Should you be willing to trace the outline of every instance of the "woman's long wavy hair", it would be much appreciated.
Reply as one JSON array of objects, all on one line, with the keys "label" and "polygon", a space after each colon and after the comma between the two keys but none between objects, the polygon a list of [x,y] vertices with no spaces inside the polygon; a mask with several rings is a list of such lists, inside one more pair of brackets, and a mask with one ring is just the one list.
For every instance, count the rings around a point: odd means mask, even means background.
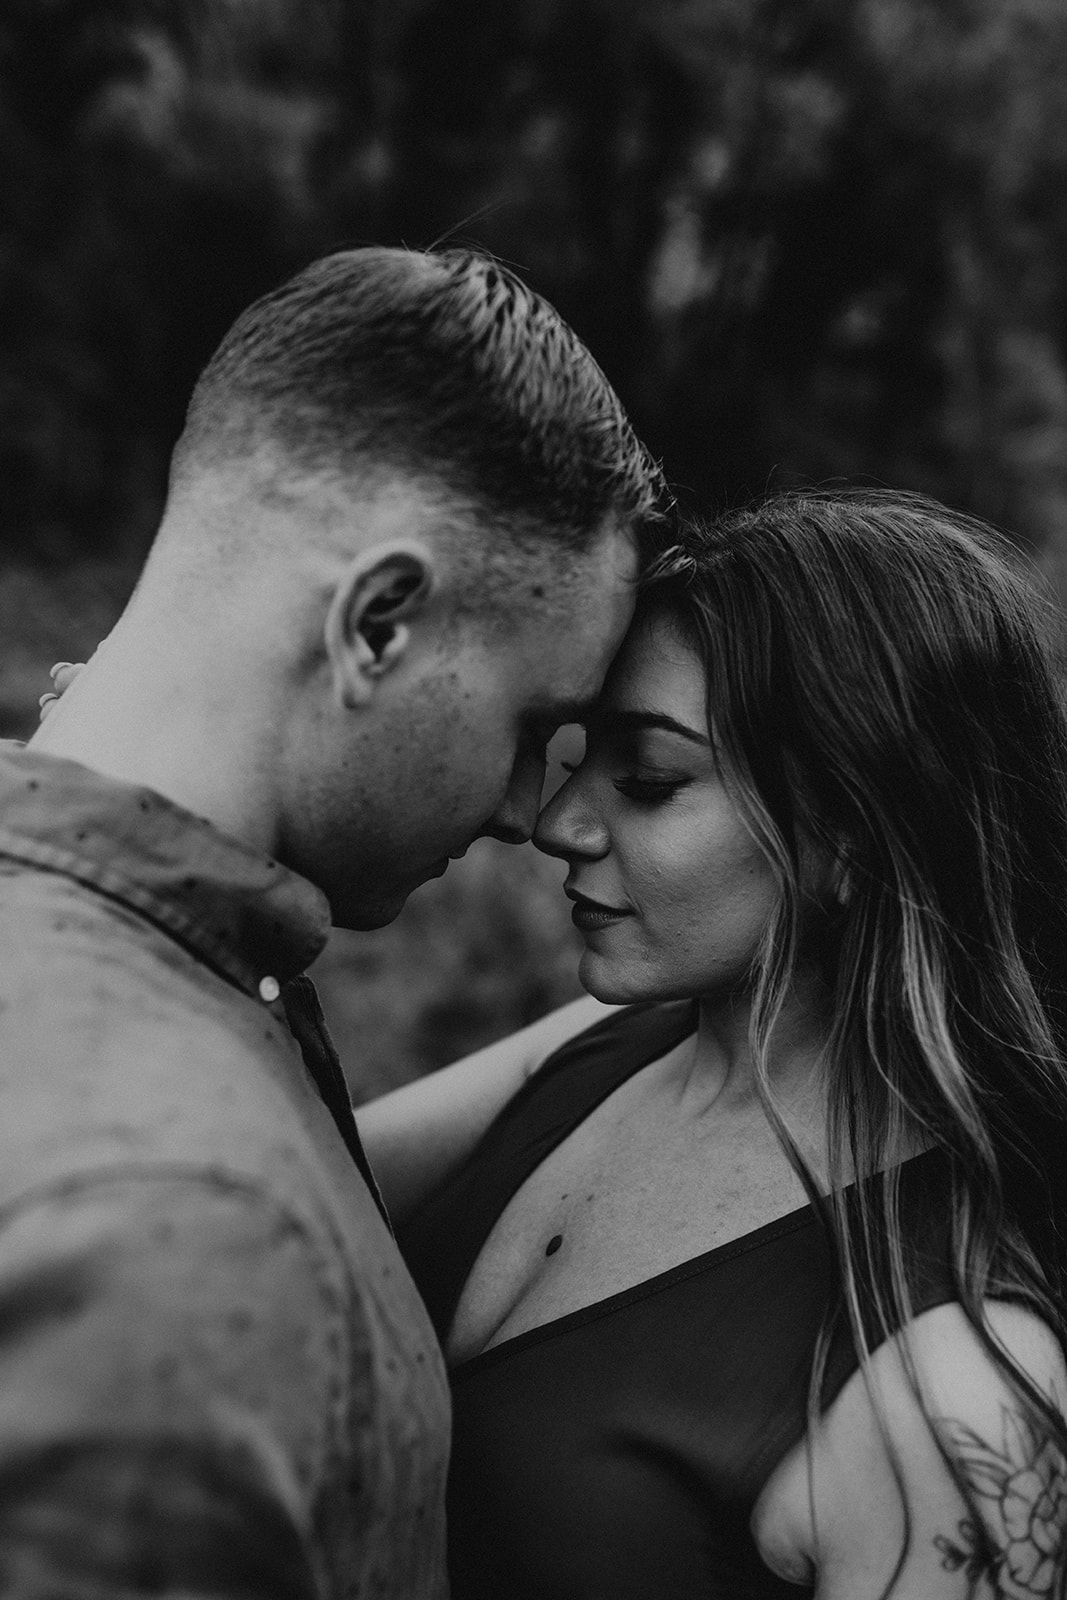
[{"label": "woman's long wavy hair", "polygon": [[[1010,1297],[1032,1306],[1064,1341],[1067,1322],[1067,728],[1050,645],[1052,612],[1005,541],[982,524],[918,496],[872,491],[792,493],[732,512],[683,536],[686,559],[648,587],[646,605],[677,617],[707,668],[710,725],[744,815],[778,874],[782,894],[754,973],[753,1047],[768,1110],[831,1235],[845,1314],[866,1371],[871,1350],[910,1321],[909,1242],[899,1197],[901,1152],[920,1142],[943,1146],[950,1167],[952,1269],[958,1303],[1032,1416],[1067,1450],[1063,1421],[995,1340],[983,1309],[987,1297]],[[828,1197],[824,1197],[775,1111],[765,1061],[774,1023],[805,952],[804,866],[813,845],[835,863],[842,894],[820,948],[830,1000],[826,1063]],[[815,1360],[809,1414],[816,1415],[831,1331],[826,1327]],[[941,1440],[942,1453],[973,1510],[973,1497]],[[841,1196],[852,1176],[878,1175],[853,1189],[858,1205]]]}]

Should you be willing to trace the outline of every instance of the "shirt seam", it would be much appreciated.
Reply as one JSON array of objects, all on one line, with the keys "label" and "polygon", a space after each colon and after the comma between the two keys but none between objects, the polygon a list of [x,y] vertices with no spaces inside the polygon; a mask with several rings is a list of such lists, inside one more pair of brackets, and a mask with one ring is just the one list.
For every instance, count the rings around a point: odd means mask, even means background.
[{"label": "shirt seam", "polygon": [[[324,1393],[335,1396],[335,1404],[324,1407],[326,1422],[321,1450],[313,1476],[320,1487],[330,1479],[334,1463],[347,1453],[342,1416],[348,1417],[353,1401],[351,1331],[353,1317],[340,1314],[330,1282],[340,1279],[352,1297],[352,1275],[339,1238],[327,1220],[297,1209],[261,1180],[220,1163],[173,1161],[163,1163],[113,1162],[60,1175],[23,1189],[0,1205],[0,1235],[34,1207],[78,1197],[93,1189],[128,1180],[154,1185],[161,1183],[185,1183],[192,1189],[217,1189],[250,1203],[257,1202],[269,1213],[294,1225],[319,1287],[320,1310],[330,1330],[327,1344],[332,1353],[331,1372],[322,1372]],[[329,1241],[329,1251],[315,1237],[316,1228],[324,1230]],[[337,1257],[331,1271],[330,1255]]]}]

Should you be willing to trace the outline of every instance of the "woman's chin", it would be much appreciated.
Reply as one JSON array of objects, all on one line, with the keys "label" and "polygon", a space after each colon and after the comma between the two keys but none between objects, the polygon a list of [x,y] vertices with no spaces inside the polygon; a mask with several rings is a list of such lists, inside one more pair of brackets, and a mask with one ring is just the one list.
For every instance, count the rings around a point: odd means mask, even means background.
[{"label": "woman's chin", "polygon": [[714,987],[709,995],[706,988],[659,973],[626,965],[621,962],[612,962],[587,949],[579,959],[578,976],[583,988],[593,997],[605,1004],[667,1003],[681,1000],[706,1002],[724,998]]},{"label": "woman's chin", "polygon": [[608,1004],[629,1004],[658,999],[660,995],[649,984],[647,977],[642,979],[619,963],[612,963],[586,949],[579,960],[578,973],[579,980],[588,993],[601,1002]]}]

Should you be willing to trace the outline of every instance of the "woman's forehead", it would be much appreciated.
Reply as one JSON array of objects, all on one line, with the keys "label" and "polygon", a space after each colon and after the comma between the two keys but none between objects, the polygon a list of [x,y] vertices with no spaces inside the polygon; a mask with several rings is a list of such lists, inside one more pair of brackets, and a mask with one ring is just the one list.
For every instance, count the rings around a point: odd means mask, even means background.
[{"label": "woman's forehead", "polygon": [[692,728],[705,730],[707,718],[707,690],[703,664],[676,621],[666,614],[655,614],[637,620],[629,631],[608,675],[603,694],[604,707],[613,710],[636,710],[660,712]]}]

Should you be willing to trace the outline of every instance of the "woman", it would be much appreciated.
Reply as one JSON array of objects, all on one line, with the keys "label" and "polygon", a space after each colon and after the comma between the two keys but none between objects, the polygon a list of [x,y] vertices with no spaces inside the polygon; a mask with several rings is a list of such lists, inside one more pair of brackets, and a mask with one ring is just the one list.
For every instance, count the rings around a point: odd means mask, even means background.
[{"label": "woman", "polygon": [[697,1596],[749,1600],[813,1589],[819,1600],[1058,1596],[1067,1590],[1067,1378],[1063,1358],[1067,1142],[1067,736],[1032,597],[988,531],[917,497],[802,493],[728,516],[689,539],[687,575],[652,584],[587,733],[585,757],[543,813],[536,842],[567,862],[585,987],[610,1006],[590,1028],[587,1002],[361,1113],[364,1134],[452,1368],[455,1417],[450,1518],[454,1600]]}]

